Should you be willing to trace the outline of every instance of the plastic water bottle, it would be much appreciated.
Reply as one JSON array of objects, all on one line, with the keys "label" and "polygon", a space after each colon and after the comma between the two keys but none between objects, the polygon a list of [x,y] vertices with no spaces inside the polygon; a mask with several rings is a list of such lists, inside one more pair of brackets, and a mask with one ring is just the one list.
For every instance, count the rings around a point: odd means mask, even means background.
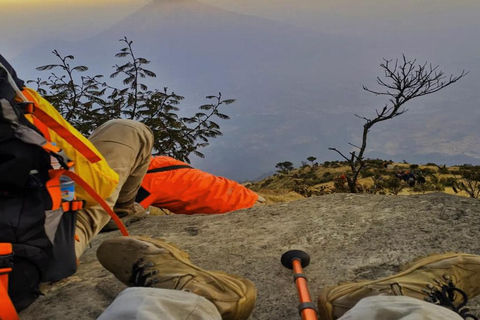
[{"label": "plastic water bottle", "polygon": [[[61,191],[62,201],[73,201],[75,198],[75,185],[74,181],[70,178],[66,176],[61,176],[60,179],[60,187]],[[70,171],[73,171],[72,168],[70,168]]]},{"label": "plastic water bottle", "polygon": [[[75,190],[75,184],[73,180],[67,176],[62,175],[60,178],[60,186],[62,201],[66,201],[65,202],[74,200]],[[57,158],[51,156],[51,165],[53,169],[59,169],[62,167],[61,166]],[[74,168],[72,167],[68,170],[74,172]]]}]

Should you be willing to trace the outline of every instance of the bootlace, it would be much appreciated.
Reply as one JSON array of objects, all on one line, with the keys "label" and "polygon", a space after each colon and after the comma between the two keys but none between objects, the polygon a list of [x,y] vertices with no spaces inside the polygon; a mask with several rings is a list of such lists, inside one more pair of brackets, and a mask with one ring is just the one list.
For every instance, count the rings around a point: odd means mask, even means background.
[{"label": "bootlace", "polygon": [[[444,275],[445,283],[442,283],[439,279],[434,279],[438,286],[427,285],[428,291],[426,288],[422,291],[428,295],[425,299],[427,301],[450,309],[460,315],[463,319],[468,320],[479,320],[477,317],[471,314],[469,308],[465,307],[468,301],[468,297],[466,293],[460,289],[456,287],[451,279],[448,275]],[[454,303],[457,294],[461,296],[460,302],[456,306]]]},{"label": "bootlace", "polygon": [[154,284],[159,282],[159,279],[156,278],[150,279],[151,276],[158,274],[158,270],[149,271],[148,268],[154,267],[154,263],[152,262],[145,263],[146,258],[142,258],[136,262],[132,267],[132,273],[129,281],[133,286],[142,287],[152,287]]}]

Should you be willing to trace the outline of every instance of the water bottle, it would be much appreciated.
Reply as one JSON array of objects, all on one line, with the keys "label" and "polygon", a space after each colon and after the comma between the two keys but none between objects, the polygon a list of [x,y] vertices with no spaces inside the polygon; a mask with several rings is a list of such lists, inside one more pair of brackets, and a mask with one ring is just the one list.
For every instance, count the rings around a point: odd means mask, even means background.
[{"label": "water bottle", "polygon": [[[67,176],[62,175],[60,178],[60,187],[61,191],[62,201],[73,201],[75,198],[75,184],[73,180]],[[73,171],[73,167],[69,169],[71,170],[69,171]]]},{"label": "water bottle", "polygon": [[[66,202],[68,201],[72,201],[74,200],[75,190],[75,184],[73,180],[67,176],[62,175],[60,178],[60,186],[62,201]],[[53,169],[59,169],[62,167],[61,166],[57,158],[51,156],[51,165]],[[74,170],[73,166],[68,170],[74,172]],[[63,151],[60,152],[63,153]]]}]

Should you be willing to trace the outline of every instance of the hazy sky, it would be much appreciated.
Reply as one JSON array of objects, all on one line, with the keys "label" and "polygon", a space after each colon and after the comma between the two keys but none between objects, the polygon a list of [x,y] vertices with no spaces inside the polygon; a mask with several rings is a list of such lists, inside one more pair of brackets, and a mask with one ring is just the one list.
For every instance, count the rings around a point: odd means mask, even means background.
[{"label": "hazy sky", "polygon": [[[408,30],[408,26],[403,23],[405,15],[409,15],[409,23],[417,28],[424,21],[423,28],[434,28],[425,15],[434,15],[443,23],[433,25],[438,32],[458,25],[464,18],[478,17],[480,5],[479,0],[404,0],[400,1],[388,0],[301,0],[293,2],[289,0],[198,0],[201,2],[236,12],[277,20],[300,26],[317,29],[321,27],[321,31],[334,32],[348,32],[352,33],[364,31],[379,32],[401,26],[403,31]],[[76,40],[88,37],[110,26],[150,2],[149,0],[67,0],[0,0],[0,11],[9,13],[0,19],[0,48],[7,57],[15,56],[25,49],[45,39]],[[362,28],[351,27],[355,25]],[[418,22],[412,24],[412,20]]]},{"label": "hazy sky", "polygon": [[0,49],[7,58],[15,56],[24,50],[38,45],[41,41],[54,39],[65,40],[79,40],[93,35],[117,22],[149,2],[145,0],[103,0],[99,1],[93,0],[0,0],[0,12],[9,12],[9,14],[2,14],[0,21]]},{"label": "hazy sky", "polygon": [[[299,26],[315,29],[321,28],[321,31],[354,34],[358,32],[380,32],[401,28],[406,32],[410,26],[404,23],[405,14],[409,16],[409,23],[417,29],[420,24],[425,29],[433,28],[437,31],[447,30],[470,18],[479,16],[480,0],[401,0],[300,0],[296,1],[284,0],[198,0],[201,2],[236,12],[277,20]],[[112,25],[151,1],[148,0],[28,0],[0,0],[0,11],[10,13],[2,15],[0,22],[0,48],[7,57],[12,57],[45,39],[76,40],[88,37]],[[432,25],[425,15],[435,15],[441,23]],[[417,22],[412,24],[412,20]]]}]

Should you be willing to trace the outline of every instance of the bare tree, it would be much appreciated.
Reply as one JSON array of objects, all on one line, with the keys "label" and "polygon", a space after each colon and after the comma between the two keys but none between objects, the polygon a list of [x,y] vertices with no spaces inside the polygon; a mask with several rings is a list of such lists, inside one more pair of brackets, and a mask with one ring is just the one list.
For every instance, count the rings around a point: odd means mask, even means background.
[{"label": "bare tree", "polygon": [[384,72],[384,79],[377,77],[377,84],[381,87],[379,91],[371,90],[364,86],[363,89],[373,94],[387,96],[389,101],[381,110],[377,109],[375,118],[369,118],[355,114],[356,117],[365,120],[363,127],[362,140],[361,147],[350,143],[356,150],[350,152],[348,157],[337,149],[332,147],[328,148],[338,153],[348,162],[351,169],[351,174],[347,178],[347,182],[351,193],[357,193],[357,181],[361,172],[365,168],[364,155],[367,144],[367,136],[373,126],[377,123],[391,119],[403,114],[409,110],[404,108],[405,103],[415,98],[434,93],[456,82],[468,74],[468,72],[462,71],[460,75],[447,77],[442,70],[438,70],[438,65],[434,66],[427,62],[418,65],[416,60],[409,60],[403,55],[401,59],[391,60],[384,59],[384,62],[380,66]]}]

